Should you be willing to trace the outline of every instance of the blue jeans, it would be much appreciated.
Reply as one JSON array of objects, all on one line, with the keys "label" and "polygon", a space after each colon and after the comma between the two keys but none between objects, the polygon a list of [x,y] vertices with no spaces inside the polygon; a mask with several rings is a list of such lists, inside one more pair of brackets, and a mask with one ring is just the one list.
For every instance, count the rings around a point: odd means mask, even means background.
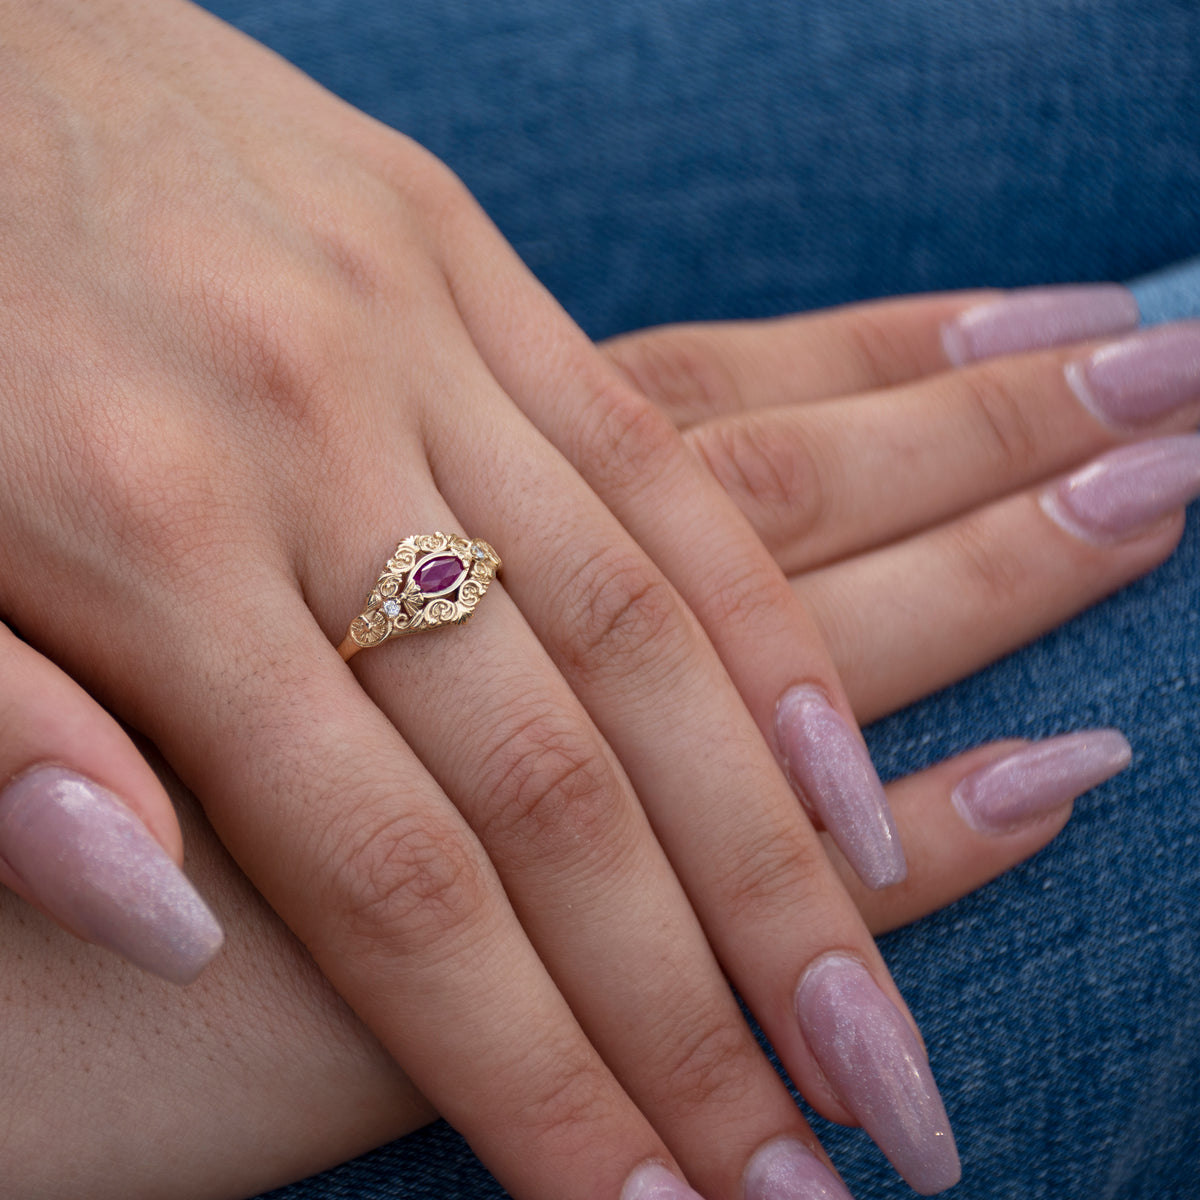
[{"label": "blue jeans", "polygon": [[[762,316],[878,295],[953,287],[1136,277],[1200,251],[1200,16],[1186,0],[817,0],[805,5],[782,0],[406,0],[212,0],[210,7],[282,52],[341,95],[420,140],[458,171],[529,264],[592,336],[678,319]],[[1200,745],[1200,539],[1193,532],[1165,568],[1029,648],[867,731],[883,775],[903,774],[980,741],[1113,723],[1134,742],[1135,767],[1085,801],[1064,834],[1037,858],[938,915],[883,940],[883,950],[924,1031],[965,1161],[960,1200],[1194,1200],[1200,1193]],[[274,1200],[485,1198],[504,1194],[450,1130],[439,1124],[332,1172],[271,1194]],[[861,1132],[815,1124],[856,1197],[873,1200],[911,1195]],[[1200,314],[1200,263],[1138,286],[1147,319]]]}]

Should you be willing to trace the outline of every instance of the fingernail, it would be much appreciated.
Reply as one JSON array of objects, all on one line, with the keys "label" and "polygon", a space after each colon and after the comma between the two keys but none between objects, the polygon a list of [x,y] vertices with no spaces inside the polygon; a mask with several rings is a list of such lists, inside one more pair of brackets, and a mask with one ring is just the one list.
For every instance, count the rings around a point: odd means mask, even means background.
[{"label": "fingernail", "polygon": [[1031,351],[1121,333],[1136,327],[1140,319],[1136,301],[1128,288],[1113,284],[1025,288],[965,310],[942,327],[942,343],[948,359],[955,366],[1000,355]]},{"label": "fingernail", "polygon": [[1004,835],[1054,810],[1128,767],[1133,753],[1128,742],[1118,730],[1090,730],[1048,739],[1021,749],[964,777],[952,791],[952,801],[967,825],[985,835]]},{"label": "fingernail", "polygon": [[660,1163],[647,1163],[635,1169],[628,1178],[622,1190],[621,1200],[701,1200],[701,1196]]},{"label": "fingernail", "polygon": [[220,949],[224,933],[192,885],[132,811],[105,788],[64,768],[47,766],[24,773],[0,792],[0,855],[45,908],[76,931],[140,967],[173,983],[190,982]]},{"label": "fingernail", "polygon": [[906,861],[882,784],[859,737],[816,688],[801,685],[786,692],[778,706],[776,716],[777,737],[790,774],[851,866],[867,886],[877,890],[903,880],[907,873]]},{"label": "fingernail", "polygon": [[929,1196],[950,1187],[960,1179],[961,1169],[955,1141],[927,1059],[908,1021],[879,988],[863,964],[847,955],[830,953],[817,960],[804,975],[796,994],[796,1011],[805,1038],[820,1068],[846,1105],[903,1178],[917,1192]]},{"label": "fingernail", "polygon": [[852,1196],[838,1177],[831,1171],[801,1142],[792,1138],[781,1138],[760,1148],[750,1160],[744,1176],[744,1200],[853,1200]]},{"label": "fingernail", "polygon": [[1200,401],[1200,322],[1154,328],[1100,349],[1085,360],[1071,363],[1066,367],[1066,379],[1084,406],[1106,424],[1127,428],[1152,422],[1183,406]]},{"label": "fingernail", "polygon": [[1200,496],[1200,435],[1183,435],[1145,441],[1113,450],[1053,485],[1042,496],[1042,509],[1066,531],[1085,541],[1105,544],[1131,537],[1154,525],[1158,520]]}]

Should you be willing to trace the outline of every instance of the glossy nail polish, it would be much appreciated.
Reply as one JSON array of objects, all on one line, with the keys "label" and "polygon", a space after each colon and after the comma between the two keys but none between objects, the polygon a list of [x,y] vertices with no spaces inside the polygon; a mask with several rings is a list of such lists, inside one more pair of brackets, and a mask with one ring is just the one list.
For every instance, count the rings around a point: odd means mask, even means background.
[{"label": "glossy nail polish", "polygon": [[221,928],[195,889],[134,813],[105,788],[62,767],[45,766],[23,773],[0,792],[0,855],[46,909],[88,939],[111,950],[136,965],[171,982],[186,983],[193,979],[219,950],[224,938]]},{"label": "glossy nail polish", "polygon": [[1102,729],[1069,734],[1029,745],[964,777],[952,792],[952,801],[968,826],[985,835],[1003,835],[1043,816],[1127,768],[1133,752],[1124,736],[1116,730]]},{"label": "glossy nail polish", "polygon": [[800,1141],[790,1138],[780,1138],[761,1147],[751,1159],[744,1176],[744,1200],[854,1200],[842,1181],[831,1171]]},{"label": "glossy nail polish", "polygon": [[1042,509],[1065,530],[1087,542],[1105,544],[1129,538],[1151,527],[1163,517],[1200,496],[1200,435],[1184,435],[1150,440],[1118,448],[1054,484],[1042,496]]},{"label": "glossy nail polish", "polygon": [[634,1170],[623,1187],[620,1200],[703,1200],[698,1194],[661,1163],[646,1163]]},{"label": "glossy nail polish", "polygon": [[1135,328],[1140,320],[1136,301],[1128,288],[1112,284],[1019,289],[966,310],[942,327],[942,342],[948,360],[956,366],[1000,355],[1032,351],[1089,339],[1119,334]]},{"label": "glossy nail polish", "polygon": [[908,1184],[919,1193],[929,1196],[952,1186],[961,1178],[960,1162],[951,1129],[926,1056],[908,1021],[877,985],[863,964],[847,955],[830,953],[817,960],[803,976],[796,994],[796,1013],[806,1041],[831,1086]]},{"label": "glossy nail polish", "polygon": [[908,869],[884,790],[861,739],[815,687],[798,686],[785,693],[776,711],[776,734],[790,775],[860,878],[871,888],[879,889],[904,880]]},{"label": "glossy nail polish", "polygon": [[1154,328],[1104,347],[1082,360],[1068,364],[1065,373],[1069,384],[1084,405],[1104,423],[1120,428],[1131,428],[1153,422],[1182,407],[1200,402],[1200,321]]}]

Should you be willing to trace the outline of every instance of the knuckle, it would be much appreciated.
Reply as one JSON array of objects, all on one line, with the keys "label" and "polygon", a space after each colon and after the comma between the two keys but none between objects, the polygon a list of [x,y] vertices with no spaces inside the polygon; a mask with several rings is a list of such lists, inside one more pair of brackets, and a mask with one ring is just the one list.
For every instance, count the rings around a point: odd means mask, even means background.
[{"label": "knuckle", "polygon": [[1013,604],[1023,599],[1028,572],[1020,547],[1006,544],[992,534],[985,512],[966,518],[948,529],[951,552],[965,581],[964,595],[974,594],[985,598],[988,610],[1008,612]]},{"label": "knuckle", "polygon": [[820,911],[829,868],[828,860],[819,839],[805,828],[805,819],[801,813],[793,811],[780,828],[778,824],[758,831],[739,830],[729,838],[716,881],[717,894],[721,897],[722,910],[734,922],[746,920],[758,923],[776,918],[787,921],[787,913]]},{"label": "knuckle", "polygon": [[401,956],[425,955],[454,944],[455,935],[470,927],[491,901],[486,873],[460,833],[433,813],[391,812],[376,821],[365,820],[361,811],[349,819],[349,828],[335,831],[332,845],[322,861],[329,863],[324,908],[336,918],[335,924],[355,948]]},{"label": "knuckle", "polygon": [[571,630],[571,636],[556,647],[568,671],[578,677],[614,670],[629,670],[635,662],[643,671],[669,647],[683,622],[681,606],[668,582],[645,559],[622,549],[602,549],[581,564],[574,572],[566,573],[557,606],[564,617],[561,628]]},{"label": "knuckle", "polygon": [[708,625],[735,628],[745,631],[775,632],[779,630],[782,621],[790,621],[795,613],[796,600],[789,584],[777,565],[760,548],[751,546],[737,558],[727,557],[718,576],[711,581],[704,599],[703,616]]},{"label": "knuckle", "polygon": [[63,490],[87,510],[72,514],[72,523],[89,529],[89,542],[103,553],[121,558],[146,575],[168,573],[178,582],[193,569],[201,573],[228,556],[229,536],[236,506],[245,500],[232,470],[219,485],[204,468],[205,454],[191,430],[163,422],[149,427],[118,402],[108,407],[104,426],[97,425],[75,462],[75,486]]},{"label": "knuckle", "polygon": [[553,1059],[553,1076],[543,1082],[533,1082],[523,1090],[523,1103],[514,1115],[516,1125],[531,1134],[535,1143],[551,1147],[554,1158],[564,1154],[569,1162],[572,1152],[611,1135],[613,1110],[611,1087],[604,1067],[586,1047],[569,1045],[559,1047]]},{"label": "knuckle", "polygon": [[859,390],[889,386],[898,378],[914,378],[925,374],[916,346],[899,334],[897,328],[880,313],[868,306],[854,312],[844,327],[847,344],[847,353],[858,368]]},{"label": "knuckle", "polygon": [[323,305],[316,288],[296,273],[289,273],[289,297],[278,297],[240,277],[228,275],[218,280],[204,279],[193,292],[191,303],[206,341],[204,349],[223,395],[229,404],[292,421],[309,422],[321,409],[332,362]]},{"label": "knuckle", "polygon": [[580,855],[621,854],[629,842],[628,806],[616,774],[591,734],[571,717],[549,706],[515,714],[500,732],[501,736],[482,764],[482,791],[489,797],[478,830],[494,861],[522,864],[530,860],[567,859]]},{"label": "knuckle", "polygon": [[804,433],[794,422],[786,432],[779,429],[777,423],[768,417],[748,416],[711,422],[688,431],[686,441],[765,540],[772,548],[781,541],[810,536],[823,526],[826,518],[826,500],[829,490],[824,478],[829,466],[818,458]]},{"label": "knuckle", "polygon": [[619,381],[606,377],[593,390],[588,409],[590,420],[583,425],[575,461],[587,462],[592,485],[611,506],[617,499],[638,495],[645,486],[659,479],[671,469],[683,453],[683,444],[678,432],[668,419],[643,396]]},{"label": "knuckle", "polygon": [[711,333],[691,326],[676,327],[628,336],[609,344],[608,351],[611,359],[640,391],[679,420],[701,417],[708,414],[741,411],[746,405],[733,372],[724,358],[713,350]]},{"label": "knuckle", "polygon": [[680,1117],[711,1105],[737,1105],[753,1091],[757,1083],[761,1054],[753,1042],[743,1021],[722,1005],[707,1005],[705,1010],[683,1021],[677,1005],[668,1006],[672,1019],[668,1026],[660,1030],[656,1044],[663,1046],[667,1059],[660,1073],[669,1088],[670,1103]]},{"label": "knuckle", "polygon": [[1023,476],[1036,461],[1040,438],[1022,398],[1012,386],[1003,368],[989,366],[964,373],[957,382],[965,388],[966,400],[976,434],[988,459],[1007,476]]}]

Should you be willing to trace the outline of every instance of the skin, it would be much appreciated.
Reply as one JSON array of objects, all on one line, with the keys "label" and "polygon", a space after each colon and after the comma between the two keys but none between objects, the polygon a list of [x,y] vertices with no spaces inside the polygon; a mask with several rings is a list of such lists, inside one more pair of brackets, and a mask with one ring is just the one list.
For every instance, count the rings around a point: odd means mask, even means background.
[{"label": "skin", "polygon": [[[688,330],[593,348],[522,268],[454,178],[419,148],[341,105],[264,51],[196,10],[166,2],[55,0],[35,7],[6,2],[0,142],[18,167],[3,174],[0,369],[7,389],[0,526],[0,609],[26,640],[5,639],[0,656],[27,681],[0,767],[7,778],[39,761],[61,761],[117,792],[176,856],[182,841],[167,796],[134,747],[88,694],[158,744],[242,869],[386,1052],[519,1198],[613,1196],[641,1161],[673,1162],[708,1197],[736,1197],[748,1155],[773,1136],[812,1136],[745,1029],[724,980],[734,980],[807,1097],[834,1120],[849,1116],[821,1079],[791,1015],[791,994],[807,963],[833,948],[859,956],[898,1003],[860,912],[772,757],[774,703],[791,684],[814,683],[846,717],[876,715],[905,692],[961,673],[972,623],[994,615],[988,589],[1004,567],[1014,644],[1160,561],[1179,534],[1178,516],[1115,548],[1084,547],[1038,514],[1034,485],[1115,441],[1064,392],[1058,352],[950,373],[935,336],[940,323],[980,297],[945,297],[894,310],[832,314],[850,361],[821,376],[828,326],[765,325],[775,356],[756,357],[744,327],[712,331],[709,358]],[[460,527],[497,545],[507,569],[477,620],[453,635],[396,644],[343,664],[333,649],[398,531]],[[850,472],[774,489],[776,446],[796,464],[828,462],[828,400],[874,411],[881,455],[902,454],[915,426],[949,420],[941,452],[972,464],[931,497],[889,506]],[[925,563],[965,579],[959,634],[905,685],[879,670],[878,612],[845,605],[847,569],[901,579]],[[912,386],[921,418],[886,419],[880,394]],[[811,419],[762,440],[780,405]],[[632,1002],[660,1019],[629,1023]]]},{"label": "skin", "polygon": [[[229,935],[226,950],[195,985],[181,990],[144,975],[96,948],[82,947],[11,895],[0,904],[0,944],[6,965],[6,1023],[0,1031],[0,1063],[10,1087],[1,1113],[9,1189],[27,1200],[55,1200],[85,1191],[99,1200],[150,1200],[168,1193],[182,1200],[237,1200],[317,1171],[427,1123],[434,1111],[327,982],[308,955],[226,854],[195,801],[152,748],[141,746],[171,795],[185,833],[188,871],[218,912]],[[949,798],[962,776],[1008,752],[1017,742],[982,747],[888,787],[912,872],[905,883],[878,893],[862,887],[827,838],[824,848],[873,935],[888,931],[945,905],[1043,847],[1067,822],[1070,805],[1004,837],[981,837],[959,820]],[[857,703],[875,716],[917,699],[927,691],[926,677],[912,671],[903,637],[912,604],[938,611],[938,564],[954,541],[919,533],[914,544],[914,587],[898,596],[889,573],[872,568],[887,557],[870,549],[827,571],[852,573],[863,584],[847,593],[878,620],[861,624],[873,632],[875,669]],[[1030,522],[998,524],[986,550],[998,560],[1029,562],[1027,602],[999,614],[999,653],[1015,647],[1028,632],[1027,608],[1039,597],[1068,591],[1076,608],[1170,548],[1170,531],[1161,529],[1125,547],[1105,547],[1052,578],[1038,564],[1061,561],[1065,546],[1038,506],[1021,506]],[[638,335],[635,355],[671,354],[680,338],[719,372],[741,337],[763,333],[790,354],[830,340],[829,319],[842,331],[863,318],[901,329],[916,316],[920,332],[934,327],[947,302],[917,299],[794,321],[724,329],[664,330]],[[72,708],[70,691],[48,692],[45,677],[31,676],[25,688],[13,687],[5,728],[19,727],[39,692],[55,705],[44,726],[76,738],[92,738],[93,708]],[[942,653],[938,668],[949,680],[973,668],[978,639],[998,624],[990,606],[967,606],[976,623],[943,654],[934,621],[912,631],[925,654]],[[1030,391],[1023,402],[1040,411],[1053,397]],[[753,402],[774,392],[754,384],[738,400]],[[1029,365],[1015,360],[986,368],[997,375]],[[972,556],[959,566],[964,578],[986,561]],[[629,363],[632,340],[608,349]],[[747,492],[770,510],[771,493]],[[1049,606],[1040,612],[1047,622],[1065,614]],[[78,714],[82,726],[63,725],[63,714]],[[722,421],[740,421],[731,402]],[[792,586],[804,590],[807,577],[796,574]],[[958,520],[979,521],[970,510]]]}]

